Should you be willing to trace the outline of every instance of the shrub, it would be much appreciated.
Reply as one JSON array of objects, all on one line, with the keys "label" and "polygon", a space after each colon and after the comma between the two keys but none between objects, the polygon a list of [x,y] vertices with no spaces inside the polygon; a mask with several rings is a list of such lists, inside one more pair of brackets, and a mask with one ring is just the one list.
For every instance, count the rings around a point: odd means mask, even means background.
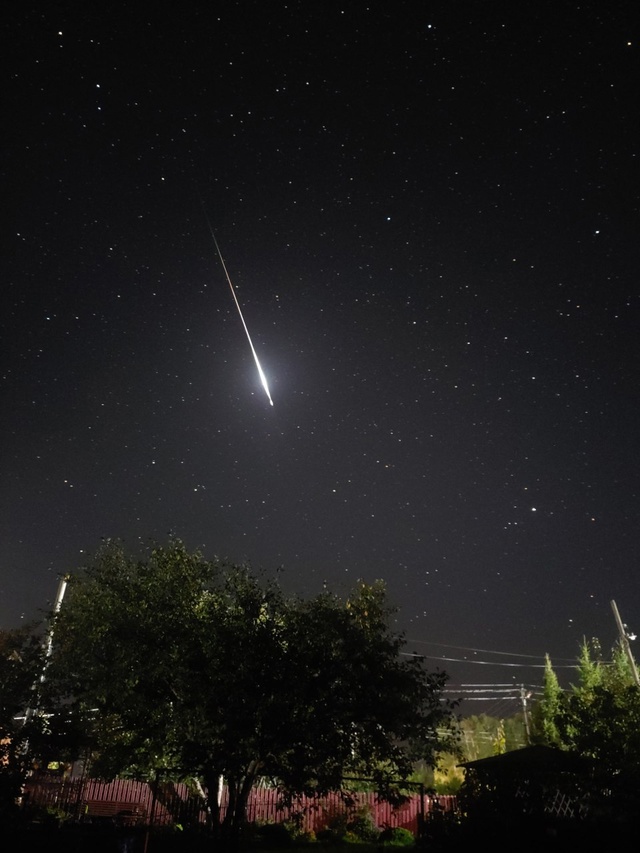
[{"label": "shrub", "polygon": [[413,845],[415,841],[413,834],[407,829],[403,827],[388,827],[380,833],[379,842],[385,845],[394,846],[404,846]]},{"label": "shrub", "polygon": [[365,842],[376,842],[380,835],[380,831],[374,822],[372,814],[370,810],[367,806],[363,806],[347,821],[347,831],[354,835],[357,840]]},{"label": "shrub", "polygon": [[338,845],[342,843],[345,833],[329,827],[326,827],[317,831],[316,836],[318,841],[327,844],[334,845]]},{"label": "shrub", "polygon": [[272,848],[283,848],[291,845],[293,840],[290,830],[285,823],[267,823],[259,828],[259,835],[265,847]]},{"label": "shrub", "polygon": [[351,813],[338,813],[331,816],[328,821],[326,827],[318,832],[318,840],[330,843],[338,844],[343,842],[352,843],[376,843],[379,837],[380,831],[374,822],[370,809],[366,805]]}]

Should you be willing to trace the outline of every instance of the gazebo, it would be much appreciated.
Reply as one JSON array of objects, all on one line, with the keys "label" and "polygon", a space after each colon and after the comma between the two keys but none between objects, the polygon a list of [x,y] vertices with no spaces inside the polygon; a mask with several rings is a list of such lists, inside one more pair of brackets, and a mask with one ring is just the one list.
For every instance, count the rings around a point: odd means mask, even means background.
[{"label": "gazebo", "polygon": [[594,762],[579,754],[544,745],[534,745],[460,764],[466,773],[461,796],[468,812],[514,820],[525,818],[547,819],[552,818],[576,819],[585,817],[588,811],[587,793],[593,776]]}]

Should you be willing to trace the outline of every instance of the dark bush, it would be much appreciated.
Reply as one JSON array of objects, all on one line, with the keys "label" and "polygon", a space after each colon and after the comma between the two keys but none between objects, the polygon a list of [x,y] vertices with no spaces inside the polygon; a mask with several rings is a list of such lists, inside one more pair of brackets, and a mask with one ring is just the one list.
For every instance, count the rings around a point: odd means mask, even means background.
[{"label": "dark bush", "polygon": [[378,841],[383,844],[393,846],[404,846],[413,845],[415,841],[413,834],[408,829],[401,827],[388,827],[381,832]]},{"label": "dark bush", "polygon": [[289,828],[283,823],[267,823],[258,828],[258,836],[264,847],[271,848],[283,848],[291,845],[293,840]]},{"label": "dark bush", "polygon": [[352,834],[357,840],[365,842],[376,842],[381,834],[373,819],[372,813],[368,807],[364,806],[348,819],[346,827],[348,832]]}]

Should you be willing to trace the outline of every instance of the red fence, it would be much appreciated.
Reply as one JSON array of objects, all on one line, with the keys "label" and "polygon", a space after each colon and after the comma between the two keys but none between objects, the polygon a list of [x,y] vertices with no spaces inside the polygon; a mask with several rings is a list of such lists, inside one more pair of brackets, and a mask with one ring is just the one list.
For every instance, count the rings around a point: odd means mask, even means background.
[{"label": "red fence", "polygon": [[[157,784],[127,780],[106,782],[90,779],[75,779],[65,780],[49,776],[33,776],[25,787],[25,806],[29,805],[53,808],[75,820],[86,821],[102,820],[120,814],[128,814],[130,820],[146,825],[194,824],[206,821],[206,813],[202,799],[185,784],[161,781]],[[338,792],[311,798],[303,797],[291,807],[281,807],[278,790],[259,787],[253,790],[248,803],[247,818],[250,822],[280,823],[300,814],[303,829],[316,832],[326,827],[333,817],[348,810]],[[356,807],[366,807],[377,827],[403,827],[417,835],[420,815],[428,816],[429,812],[435,809],[450,811],[456,809],[456,798],[452,796],[433,797],[417,794],[410,797],[406,803],[396,808],[378,799],[373,791],[355,794]],[[221,805],[223,814],[227,803],[227,791],[223,788]]]}]

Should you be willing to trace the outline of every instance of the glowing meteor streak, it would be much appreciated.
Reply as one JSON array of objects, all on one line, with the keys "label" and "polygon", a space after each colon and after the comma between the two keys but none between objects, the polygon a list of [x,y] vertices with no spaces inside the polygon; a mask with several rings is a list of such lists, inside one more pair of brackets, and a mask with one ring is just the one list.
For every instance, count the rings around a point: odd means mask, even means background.
[{"label": "glowing meteor streak", "polygon": [[208,222],[210,231],[227,280],[248,340],[256,365],[261,382],[272,407],[274,404],[270,394],[266,378],[262,369],[247,326],[233,285],[220,249],[216,238],[210,223]]}]

